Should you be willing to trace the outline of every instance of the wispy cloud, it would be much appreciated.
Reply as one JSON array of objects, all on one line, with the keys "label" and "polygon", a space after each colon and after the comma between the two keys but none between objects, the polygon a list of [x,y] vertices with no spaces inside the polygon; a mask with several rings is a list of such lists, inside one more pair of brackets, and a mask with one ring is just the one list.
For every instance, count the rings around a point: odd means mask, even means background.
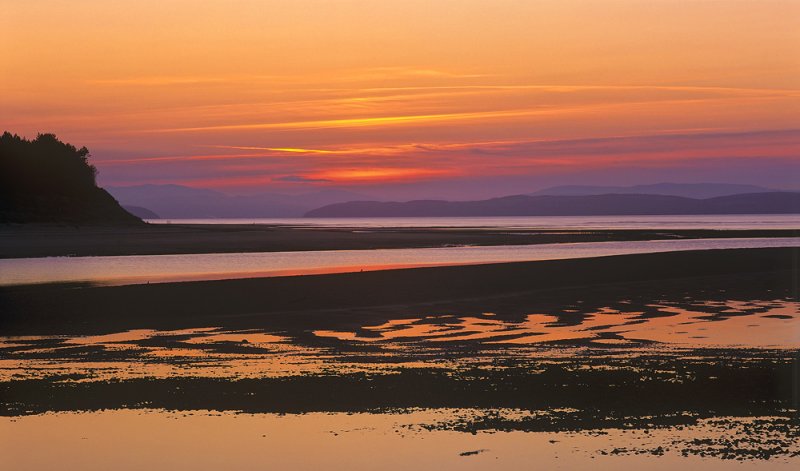
[{"label": "wispy cloud", "polygon": [[313,183],[330,182],[333,180],[322,178],[318,178],[308,177],[300,175],[285,175],[287,176],[276,177],[272,180],[282,182],[303,183]]},{"label": "wispy cloud", "polygon": [[90,85],[131,86],[161,86],[201,84],[208,84],[229,83],[232,79],[219,76],[147,76],[145,77],[109,78],[103,79],[91,79],[86,82]]},{"label": "wispy cloud", "polygon": [[296,148],[284,148],[266,147],[244,146],[233,146],[213,145],[205,147],[210,147],[223,149],[244,150],[261,150],[274,152],[308,154],[334,154],[342,151],[316,149]]},{"label": "wispy cloud", "polygon": [[[330,128],[351,128],[413,124],[448,121],[479,120],[502,118],[509,118],[538,115],[559,114],[579,112],[598,108],[597,105],[589,107],[585,106],[556,108],[547,108],[512,110],[467,112],[409,115],[365,117],[355,118],[315,120],[285,122],[229,124],[221,125],[159,129],[154,129],[146,131],[152,133],[178,133],[208,131],[276,129],[293,130],[308,130]],[[618,105],[604,105],[608,106],[620,106]]]},{"label": "wispy cloud", "polygon": [[756,95],[752,96],[732,97],[722,95],[714,96],[668,99],[655,99],[572,104],[549,104],[523,108],[412,114],[365,116],[323,119],[304,119],[289,121],[261,122],[248,122],[182,127],[149,129],[135,132],[163,134],[227,131],[276,130],[306,130],[399,126],[435,123],[454,123],[468,121],[483,121],[527,118],[539,116],[565,116],[582,113],[598,113],[615,110],[630,110],[640,112],[643,107],[686,106],[695,106],[707,103],[741,103],[748,100],[754,102],[775,99],[779,97]]},{"label": "wispy cloud", "polygon": [[[278,148],[263,146],[210,145],[206,147],[236,150],[252,150],[260,152],[155,156],[99,161],[103,165],[129,165],[176,162],[258,160],[269,161],[277,159],[283,161],[297,159],[299,163],[313,157],[313,163],[318,164],[325,162],[341,163],[344,157],[351,157],[362,162],[386,161],[388,157],[416,162],[415,158],[424,155],[440,155],[450,159],[460,159],[470,154],[506,156],[532,160],[543,157],[580,156],[587,158],[593,155],[622,156],[628,154],[641,154],[645,159],[647,155],[663,152],[676,153],[702,150],[712,151],[721,156],[747,155],[757,149],[761,152],[780,157],[800,159],[795,150],[800,143],[800,130],[791,129],[737,132],[723,132],[717,129],[700,128],[668,130],[658,133],[625,135],[578,139],[531,139],[457,142],[441,143],[413,143],[385,146],[345,146],[333,149]],[[426,159],[429,164],[437,160]],[[491,160],[490,165],[498,164]]]},{"label": "wispy cloud", "polygon": [[412,167],[375,167],[361,166],[356,168],[336,168],[316,173],[320,178],[343,183],[355,183],[362,182],[416,180],[425,179],[434,177],[451,176],[461,173],[456,169],[443,169]]},{"label": "wispy cloud", "polygon": [[87,84],[95,85],[120,86],[162,86],[200,84],[217,84],[221,83],[234,84],[262,84],[266,83],[285,84],[289,83],[303,85],[326,83],[373,82],[391,80],[406,80],[410,78],[447,79],[472,79],[497,77],[491,74],[480,74],[409,66],[407,67],[380,67],[334,70],[320,76],[308,75],[280,74],[231,74],[209,75],[153,75],[122,77],[95,78],[87,80]]}]

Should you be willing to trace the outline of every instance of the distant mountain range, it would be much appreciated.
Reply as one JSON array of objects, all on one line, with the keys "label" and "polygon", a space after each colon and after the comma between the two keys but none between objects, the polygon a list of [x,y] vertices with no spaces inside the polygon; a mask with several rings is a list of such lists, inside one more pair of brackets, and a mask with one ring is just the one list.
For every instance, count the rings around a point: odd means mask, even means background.
[{"label": "distant mountain range", "polygon": [[664,195],[630,194],[612,194],[577,196],[540,196],[520,195],[476,201],[455,202],[434,200],[423,200],[404,202],[355,201],[328,205],[306,213],[304,217],[457,217],[480,216],[580,216],[603,215],[680,215],[703,214],[749,214],[753,213],[776,214],[800,213],[800,192],[760,192],[701,199]]},{"label": "distant mountain range", "polygon": [[142,209],[165,219],[194,218],[264,218],[299,217],[309,210],[328,204],[370,198],[361,194],[340,190],[326,190],[295,195],[268,193],[246,196],[232,196],[213,190],[193,188],[179,185],[149,185],[118,187],[107,187],[108,191],[124,206],[132,212],[145,218],[151,218]]},{"label": "distant mountain range", "polygon": [[548,195],[555,196],[577,196],[611,194],[637,194],[677,196],[703,199],[738,194],[771,192],[778,190],[752,185],[716,183],[659,183],[655,184],[624,186],[604,186],[570,185],[550,187],[530,194],[532,196]]},{"label": "distant mountain range", "polygon": [[[333,189],[294,195],[267,193],[244,196],[233,196],[217,191],[170,184],[111,187],[106,188],[129,212],[145,219],[220,218],[344,217],[403,216],[585,215],[614,214],[684,214],[769,212],[776,213],[796,212],[797,207],[791,204],[791,194],[753,185],[706,183],[691,184],[673,183],[660,183],[651,185],[621,186],[559,186],[541,190],[529,195],[519,195],[479,201],[459,201],[421,200],[406,202],[382,202],[358,193]],[[726,201],[715,198],[746,194],[744,199],[731,199],[733,206],[725,206]],[[766,196],[771,194],[782,195],[774,197]]]}]

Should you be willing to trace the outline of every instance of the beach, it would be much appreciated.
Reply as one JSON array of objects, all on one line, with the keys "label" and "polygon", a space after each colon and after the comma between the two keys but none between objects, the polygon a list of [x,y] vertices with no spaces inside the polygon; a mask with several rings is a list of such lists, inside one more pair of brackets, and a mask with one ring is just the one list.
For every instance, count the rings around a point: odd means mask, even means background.
[{"label": "beach", "polygon": [[253,224],[150,224],[138,226],[124,226],[6,225],[0,226],[0,258],[182,254],[332,250],[357,250],[454,246],[484,246],[619,241],[633,241],[712,238],[798,237],[798,229],[534,229],[483,227],[326,227]]},{"label": "beach", "polygon": [[[558,446],[542,452],[552,464],[559,456],[607,467],[616,460],[633,463],[642,456],[688,457],[723,470],[726,462],[790,465],[800,453],[798,413],[800,324],[797,275],[798,247],[691,251],[528,262],[433,267],[317,275],[106,286],[89,283],[44,284],[0,287],[0,429],[12,433],[49,416],[53,427],[71,427],[92,439],[108,420],[152,425],[169,417],[182,423],[224,423],[234,417],[242,424],[262,424],[266,433],[280,433],[271,420],[288,415],[308,434],[331,433],[354,437],[340,452],[358,453],[354,443],[379,443],[345,426],[411,437],[401,443],[441,443],[429,452],[439,463],[486,453],[520,468],[518,442],[566,443],[579,436],[582,456]],[[178,451],[188,428],[169,439]],[[70,451],[70,463],[81,463],[86,454]],[[324,429],[315,414],[331,417]],[[53,439],[67,447],[69,435]],[[291,459],[277,449],[275,460]],[[312,466],[308,460],[295,460],[299,467]],[[456,447],[459,455],[441,454]]]},{"label": "beach", "polygon": [[585,293],[617,284],[633,283],[627,290],[656,289],[673,280],[701,280],[707,277],[733,277],[744,274],[756,274],[775,283],[791,283],[796,275],[798,248],[700,251],[550,261],[421,268],[327,275],[296,276],[180,283],[165,283],[106,287],[76,284],[31,285],[1,288],[0,308],[5,333],[20,329],[22,325],[37,323],[37,329],[80,328],[81,323],[96,332],[105,329],[147,327],[202,319],[206,322],[221,322],[247,315],[281,316],[281,322],[293,322],[289,312],[345,311],[345,316],[352,316],[351,310],[375,307],[396,306],[400,309],[410,309],[418,303],[450,302],[455,303],[476,303],[480,300],[522,294],[535,294],[561,290],[579,290]]}]

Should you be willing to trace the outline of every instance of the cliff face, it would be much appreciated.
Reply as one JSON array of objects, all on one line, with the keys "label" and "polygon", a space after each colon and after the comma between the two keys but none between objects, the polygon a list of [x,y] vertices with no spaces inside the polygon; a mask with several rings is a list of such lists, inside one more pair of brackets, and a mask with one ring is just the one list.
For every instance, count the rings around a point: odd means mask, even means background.
[{"label": "cliff face", "polygon": [[0,223],[83,223],[106,224],[143,224],[140,219],[124,210],[110,194],[96,185],[96,169],[88,162],[89,152],[85,147],[80,149],[60,141],[53,134],[40,134],[35,140],[28,140],[6,132],[0,138]]}]

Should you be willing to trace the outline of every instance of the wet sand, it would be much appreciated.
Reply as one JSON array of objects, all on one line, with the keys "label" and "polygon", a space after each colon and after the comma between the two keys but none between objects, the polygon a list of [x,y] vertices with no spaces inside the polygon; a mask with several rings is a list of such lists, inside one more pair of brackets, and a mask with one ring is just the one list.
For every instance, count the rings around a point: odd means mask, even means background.
[{"label": "wet sand", "polygon": [[[521,313],[528,313],[530,299],[545,300],[560,292],[592,302],[613,289],[633,294],[671,289],[671,282],[706,285],[719,278],[754,277],[753,286],[773,285],[785,289],[795,289],[800,248],[769,248],[760,249],[710,250],[566,260],[405,269],[372,272],[118,286],[94,286],[87,284],[24,285],[0,288],[0,329],[7,334],[30,333],[114,332],[134,328],[183,328],[187,322],[209,325],[238,326],[261,322],[282,326],[301,327],[312,320],[322,326],[339,322],[391,319],[390,315],[417,310],[418,305],[452,306],[471,313],[485,312],[486,303]],[[737,288],[746,292],[750,285],[737,282]]]},{"label": "wet sand", "polygon": [[[142,412],[146,423],[157,423],[171,414],[184,431],[198,422],[223,424],[220,413],[239,423],[238,431],[285,416],[312,435],[366,430],[350,436],[359,446],[344,445],[331,455],[343,463],[367,466],[359,457],[383,436],[401,435],[394,447],[410,446],[448,466],[503,461],[508,469],[524,468],[531,458],[514,451],[534,442],[552,446],[536,454],[543,464],[612,467],[616,464],[689,465],[725,469],[728,462],[754,464],[757,469],[794,466],[800,458],[800,347],[797,249],[747,249],[606,257],[591,259],[397,270],[364,273],[111,287],[83,285],[40,285],[0,289],[0,420],[0,430],[24,438],[41,426],[73,428],[89,440],[99,440],[97,424],[129,420],[122,413]],[[186,436],[178,432],[170,441],[178,450]],[[70,462],[80,463],[87,455],[74,452]],[[255,467],[260,463],[251,453],[244,464]],[[276,461],[293,459],[276,448]],[[280,429],[264,426],[262,439]],[[331,421],[320,429],[319,412]],[[67,436],[54,438],[56,444],[70,444]],[[397,462],[406,465],[416,461],[408,455]],[[18,446],[34,446],[33,438]]]},{"label": "wet sand", "polygon": [[798,229],[738,230],[703,230],[699,229],[671,230],[656,229],[652,230],[548,230],[477,228],[343,228],[297,227],[261,225],[176,225],[152,224],[141,226],[96,226],[0,225],[0,258],[71,256],[151,255],[172,254],[297,251],[320,250],[364,250],[382,248],[410,248],[473,245],[513,245],[583,242],[657,240],[665,239],[692,238],[797,237],[800,233]]}]

